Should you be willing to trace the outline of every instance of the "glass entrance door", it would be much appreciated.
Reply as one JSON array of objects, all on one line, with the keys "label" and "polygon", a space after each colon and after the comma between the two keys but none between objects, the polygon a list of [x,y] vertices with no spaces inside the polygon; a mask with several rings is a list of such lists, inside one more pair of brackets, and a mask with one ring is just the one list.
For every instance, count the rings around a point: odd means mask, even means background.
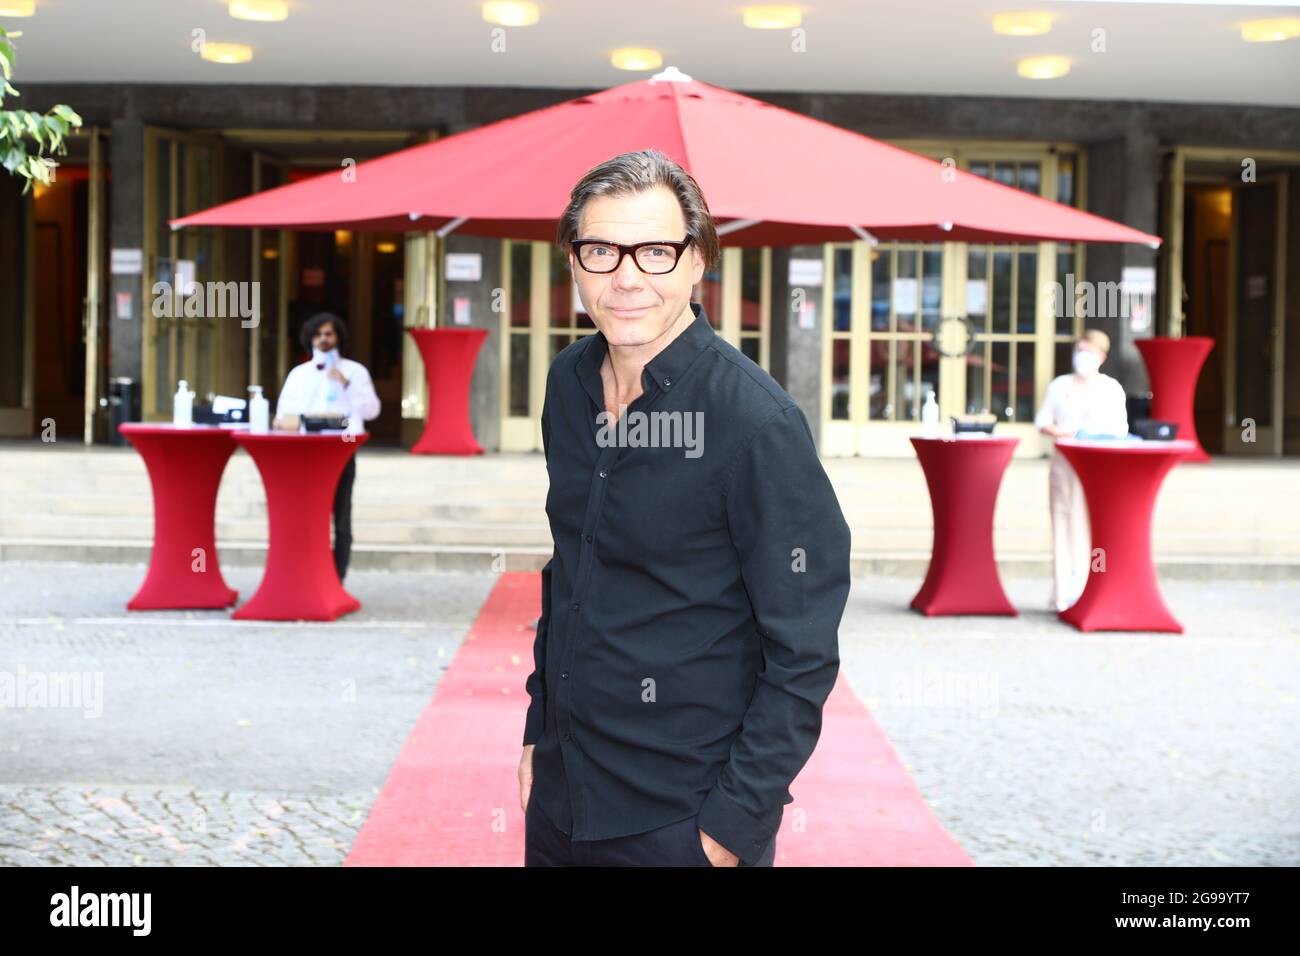
[{"label": "glass entrance door", "polygon": [[[831,318],[824,326],[822,452],[828,455],[910,455],[909,437],[916,432],[927,395],[934,391],[941,417],[993,415],[1004,430],[1021,438],[1018,454],[1037,454],[1041,444],[1031,420],[1049,380],[1068,368],[1070,344],[1083,324],[1076,310],[1053,310],[1053,284],[1068,288],[1082,279],[1082,248],[1076,244],[868,243],[828,244],[824,265]],[[1046,145],[906,144],[910,148],[938,159],[952,158],[960,168],[1003,184],[1072,205],[1080,205],[1078,155],[1073,149]]]},{"label": "glass entrance door", "polygon": [[220,359],[227,321],[199,313],[207,309],[187,308],[186,294],[197,283],[225,280],[222,244],[215,228],[195,227],[172,231],[167,220],[215,205],[222,199],[219,187],[221,144],[216,137],[145,127],[145,240],[143,376],[143,416],[146,421],[163,420],[170,416],[171,396],[182,378],[202,401],[220,387]]}]

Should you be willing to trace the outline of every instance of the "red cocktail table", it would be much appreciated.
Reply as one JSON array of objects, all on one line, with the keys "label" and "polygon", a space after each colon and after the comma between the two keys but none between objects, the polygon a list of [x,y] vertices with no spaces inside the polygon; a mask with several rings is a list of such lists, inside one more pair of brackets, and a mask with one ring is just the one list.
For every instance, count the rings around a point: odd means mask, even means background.
[{"label": "red cocktail table", "polygon": [[129,610],[225,608],[234,603],[239,593],[224,582],[219,566],[214,529],[217,492],[226,463],[236,448],[232,429],[207,426],[178,427],[168,424],[123,423],[118,428],[143,458],[151,481],[154,510],[154,540],[149,567],[143,584],[127,606]]},{"label": "red cocktail table", "polygon": [[276,620],[332,620],[360,608],[360,603],[343,588],[334,565],[330,530],[334,496],[341,473],[358,446],[368,440],[369,434],[242,433],[234,436],[256,462],[266,491],[269,528],[269,543],[264,576],[254,596],[232,614],[235,619]]},{"label": "red cocktail table", "polygon": [[1151,550],[1151,530],[1155,499],[1165,476],[1176,463],[1192,454],[1198,446],[1192,441],[1145,441],[1135,440],[1095,441],[1057,439],[1056,452],[1064,454],[1080,479],[1087,503],[1091,530],[1091,560],[1085,588],[1077,602],[1057,616],[1083,631],[1109,630],[1182,632],[1183,628],[1168,609],[1160,595]]},{"label": "red cocktail table", "polygon": [[993,519],[1000,482],[1019,439],[987,436],[911,438],[926,478],[932,504],[934,523],[932,555],[924,583],[909,606],[928,616],[943,615],[1018,615],[1001,586],[993,548]]},{"label": "red cocktail table", "polygon": [[480,328],[407,329],[417,343],[423,362],[427,385],[426,421],[423,434],[410,450],[417,454],[482,454],[483,449],[475,439],[469,419],[469,397],[471,380],[477,355],[488,332]]},{"label": "red cocktail table", "polygon": [[1144,358],[1152,392],[1151,415],[1154,419],[1176,422],[1178,426],[1178,440],[1189,440],[1195,446],[1186,459],[1190,461],[1207,462],[1212,460],[1200,444],[1195,425],[1194,408],[1195,390],[1200,371],[1215,342],[1211,337],[1190,336],[1180,338],[1158,337],[1136,340],[1135,344]]}]

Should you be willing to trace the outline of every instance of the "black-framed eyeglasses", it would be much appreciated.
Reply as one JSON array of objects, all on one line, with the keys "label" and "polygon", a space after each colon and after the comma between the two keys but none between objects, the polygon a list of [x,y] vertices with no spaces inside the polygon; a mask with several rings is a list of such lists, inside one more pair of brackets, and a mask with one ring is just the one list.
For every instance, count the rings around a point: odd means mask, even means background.
[{"label": "black-framed eyeglasses", "polygon": [[685,249],[693,242],[693,237],[688,235],[683,241],[649,241],[628,245],[593,239],[571,240],[571,246],[580,265],[588,272],[599,274],[607,274],[618,270],[624,256],[631,254],[634,262],[643,273],[655,275],[667,274],[673,271]]}]

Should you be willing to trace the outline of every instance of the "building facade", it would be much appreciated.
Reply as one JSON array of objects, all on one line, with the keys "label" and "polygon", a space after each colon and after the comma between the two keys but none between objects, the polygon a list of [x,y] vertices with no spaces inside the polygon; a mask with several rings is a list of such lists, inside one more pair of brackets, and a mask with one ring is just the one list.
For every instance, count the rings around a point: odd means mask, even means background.
[{"label": "building facade", "polygon": [[[1114,343],[1106,370],[1137,396],[1148,387],[1136,340],[1151,335],[1208,335],[1216,342],[1196,392],[1197,429],[1208,450],[1233,454],[1295,455],[1300,443],[1300,110],[1267,106],[744,91],[757,98],[902,146],[989,178],[1163,236],[1161,250],[1129,245],[862,242],[726,250],[695,291],[721,335],[772,373],[806,411],[823,455],[906,455],[927,392],[934,391],[943,416],[992,415],[1028,456],[1042,453],[1030,421],[1049,380],[1069,368],[1070,343],[1084,327],[1101,327]],[[169,228],[166,220],[285,182],[577,97],[579,89],[27,83],[22,89],[25,109],[70,103],[86,121],[53,185],[23,198],[16,183],[0,177],[0,435],[111,440],[113,417],[165,420],[179,378],[200,394],[245,396],[248,384],[262,384],[273,401],[287,369],[302,358],[295,330],[311,313],[328,309],[347,318],[352,331],[351,355],[371,368],[385,411],[373,426],[376,442],[411,444],[424,416],[424,376],[407,328],[467,324],[489,331],[472,379],[471,417],[478,440],[488,451],[540,451],[540,410],[549,358],[594,327],[578,301],[563,252],[550,243],[417,233]],[[255,301],[186,299],[180,292],[192,281],[255,289]]]}]

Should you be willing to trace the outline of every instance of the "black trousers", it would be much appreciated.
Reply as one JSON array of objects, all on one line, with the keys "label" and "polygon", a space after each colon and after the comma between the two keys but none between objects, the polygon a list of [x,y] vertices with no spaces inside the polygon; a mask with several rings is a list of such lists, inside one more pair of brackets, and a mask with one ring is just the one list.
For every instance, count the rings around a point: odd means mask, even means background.
[{"label": "black trousers", "polygon": [[[595,841],[575,841],[554,825],[541,809],[538,801],[530,795],[525,813],[525,866],[713,866],[704,851],[695,816],[690,817],[644,833]],[[772,866],[775,854],[774,837],[757,866]]]},{"label": "black trousers", "polygon": [[349,460],[341,475],[336,489],[333,506],[334,543],[333,550],[335,565],[338,576],[341,582],[345,576],[349,562],[352,539],[351,526],[351,508],[352,492],[356,471],[355,454]]}]

